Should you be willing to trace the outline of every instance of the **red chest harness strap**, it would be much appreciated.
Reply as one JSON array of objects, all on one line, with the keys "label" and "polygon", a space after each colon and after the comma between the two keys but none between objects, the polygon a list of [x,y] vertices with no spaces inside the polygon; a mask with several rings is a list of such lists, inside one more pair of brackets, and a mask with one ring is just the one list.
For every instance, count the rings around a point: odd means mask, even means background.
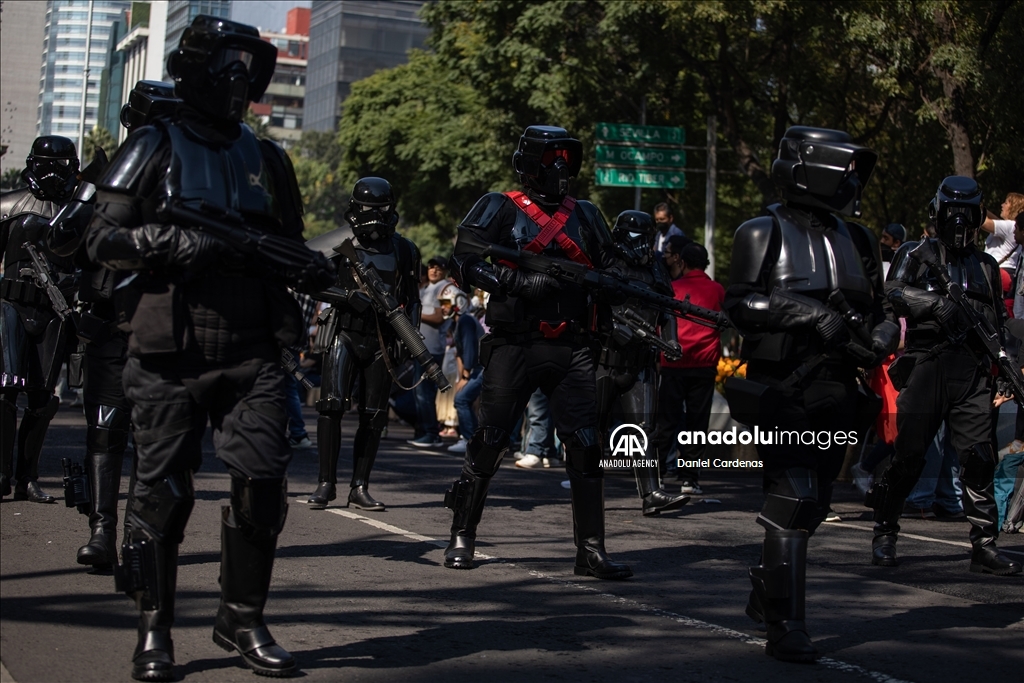
[{"label": "red chest harness strap", "polygon": [[574,198],[566,196],[558,210],[553,215],[549,216],[522,192],[514,191],[506,194],[527,216],[541,228],[540,234],[528,244],[522,248],[532,253],[539,253],[554,240],[561,249],[572,261],[593,268],[592,263],[579,247],[564,231],[565,224],[575,208],[576,202]]}]

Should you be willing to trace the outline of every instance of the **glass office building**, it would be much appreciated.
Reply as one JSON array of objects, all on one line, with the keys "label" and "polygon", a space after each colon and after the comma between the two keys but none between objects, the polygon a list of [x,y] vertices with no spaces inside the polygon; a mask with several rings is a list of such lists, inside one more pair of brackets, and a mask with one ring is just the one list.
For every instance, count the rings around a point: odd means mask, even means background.
[{"label": "glass office building", "polygon": [[342,103],[349,93],[351,84],[381,69],[390,68],[406,62],[408,50],[423,47],[430,30],[419,18],[418,11],[424,3],[419,1],[345,0],[313,0],[311,11],[309,51],[303,126],[304,130],[331,131],[336,130],[341,114]]},{"label": "glass office building", "polygon": [[124,0],[49,0],[47,4],[42,64],[40,72],[40,97],[37,120],[39,135],[62,135],[70,138],[80,146],[82,136],[86,134],[97,124],[100,99],[100,84],[102,71],[107,64],[109,40],[113,26],[130,3]]}]

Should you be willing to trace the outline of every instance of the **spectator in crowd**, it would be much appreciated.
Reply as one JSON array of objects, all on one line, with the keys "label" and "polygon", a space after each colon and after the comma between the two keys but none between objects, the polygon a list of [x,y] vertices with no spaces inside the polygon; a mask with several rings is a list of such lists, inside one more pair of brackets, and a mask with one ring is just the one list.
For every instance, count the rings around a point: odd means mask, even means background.
[{"label": "spectator in crowd", "polygon": [[1024,195],[1012,191],[1006,197],[1001,207],[1001,220],[994,217],[990,214],[981,225],[981,229],[989,234],[985,241],[985,252],[993,257],[1001,269],[1007,270],[1013,280],[1018,266],[1018,246],[1014,239],[1014,219],[1017,214],[1024,210]]},{"label": "spectator in crowd", "polygon": [[906,229],[903,225],[896,223],[892,223],[883,228],[880,240],[882,260],[883,275],[883,279],[886,277],[890,263],[897,249],[906,241],[907,237]]},{"label": "spectator in crowd", "polygon": [[[427,281],[420,288],[422,308],[420,330],[424,338],[426,346],[439,366],[443,364],[446,345],[446,322],[438,300],[438,295],[449,282],[446,277],[447,258],[436,256],[427,261]],[[431,381],[422,381],[415,390],[418,418],[416,429],[416,437],[407,443],[420,448],[437,448],[443,446],[436,410],[437,386]],[[414,376],[419,377],[422,370],[417,366]]]},{"label": "spectator in crowd", "polygon": [[549,407],[549,398],[538,388],[531,396],[526,408],[523,419],[526,423],[526,432],[522,452],[517,454],[516,467],[528,469],[532,468],[557,466],[554,429]]},{"label": "spectator in crowd", "polygon": [[[683,358],[675,362],[661,358],[661,379],[658,401],[658,416],[655,443],[662,468],[667,469],[669,455],[680,430],[706,431],[709,425],[717,365],[720,355],[720,334],[718,330],[680,319],[677,324],[678,341],[683,351]],[[716,311],[722,310],[725,292],[722,285],[711,279],[705,272],[709,262],[708,252],[703,246],[680,235],[669,238],[664,251],[664,261],[671,277],[675,297],[681,300],[688,296],[693,304]],[[677,468],[682,494],[699,495],[704,492],[699,483],[699,470],[691,468]],[[679,446],[679,458],[689,460],[703,458],[706,445],[692,445],[687,447]]]},{"label": "spectator in crowd", "polygon": [[683,231],[674,223],[674,217],[671,211],[668,203],[663,202],[656,205],[652,214],[658,232],[656,236],[654,246],[655,256],[662,258],[665,246],[669,238],[673,236],[684,237],[685,241],[690,241],[689,238],[685,238]]},{"label": "spectator in crowd", "polygon": [[477,422],[474,405],[482,390],[482,375],[483,367],[480,361],[479,346],[480,339],[483,335],[483,330],[479,322],[471,312],[468,296],[454,283],[448,283],[441,291],[438,298],[444,317],[452,321],[454,326],[453,332],[458,370],[458,377],[454,386],[455,390],[454,404],[458,420],[459,440],[447,449],[453,453],[465,453],[467,443],[477,429]]}]

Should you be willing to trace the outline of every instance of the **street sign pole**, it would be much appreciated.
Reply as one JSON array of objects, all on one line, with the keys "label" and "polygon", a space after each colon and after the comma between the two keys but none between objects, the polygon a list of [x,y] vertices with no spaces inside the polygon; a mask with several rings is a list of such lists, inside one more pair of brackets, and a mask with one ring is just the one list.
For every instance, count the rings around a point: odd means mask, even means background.
[{"label": "street sign pole", "polygon": [[717,172],[716,119],[714,115],[707,117],[707,166],[706,189],[706,213],[704,243],[709,255],[709,263],[706,273],[713,280],[715,276],[715,264],[714,233],[716,210],[716,178]]}]

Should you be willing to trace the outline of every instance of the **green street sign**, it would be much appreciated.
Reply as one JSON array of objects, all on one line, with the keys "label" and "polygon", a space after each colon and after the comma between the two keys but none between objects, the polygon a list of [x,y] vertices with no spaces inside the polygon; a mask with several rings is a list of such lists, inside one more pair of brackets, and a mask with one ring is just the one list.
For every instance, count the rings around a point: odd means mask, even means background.
[{"label": "green street sign", "polygon": [[681,145],[685,143],[685,129],[673,127],[641,125],[608,123],[598,123],[595,127],[595,137],[598,142],[621,142],[644,143],[667,145]]},{"label": "green street sign", "polygon": [[681,168],[686,166],[686,151],[674,148],[639,147],[618,145],[596,145],[597,163],[602,164],[614,164],[618,166],[644,166]]},{"label": "green street sign", "polygon": [[684,172],[664,171],[653,171],[640,169],[632,170],[613,168],[596,168],[596,175],[597,186],[637,187],[668,188],[681,189],[685,187],[685,176]]}]

